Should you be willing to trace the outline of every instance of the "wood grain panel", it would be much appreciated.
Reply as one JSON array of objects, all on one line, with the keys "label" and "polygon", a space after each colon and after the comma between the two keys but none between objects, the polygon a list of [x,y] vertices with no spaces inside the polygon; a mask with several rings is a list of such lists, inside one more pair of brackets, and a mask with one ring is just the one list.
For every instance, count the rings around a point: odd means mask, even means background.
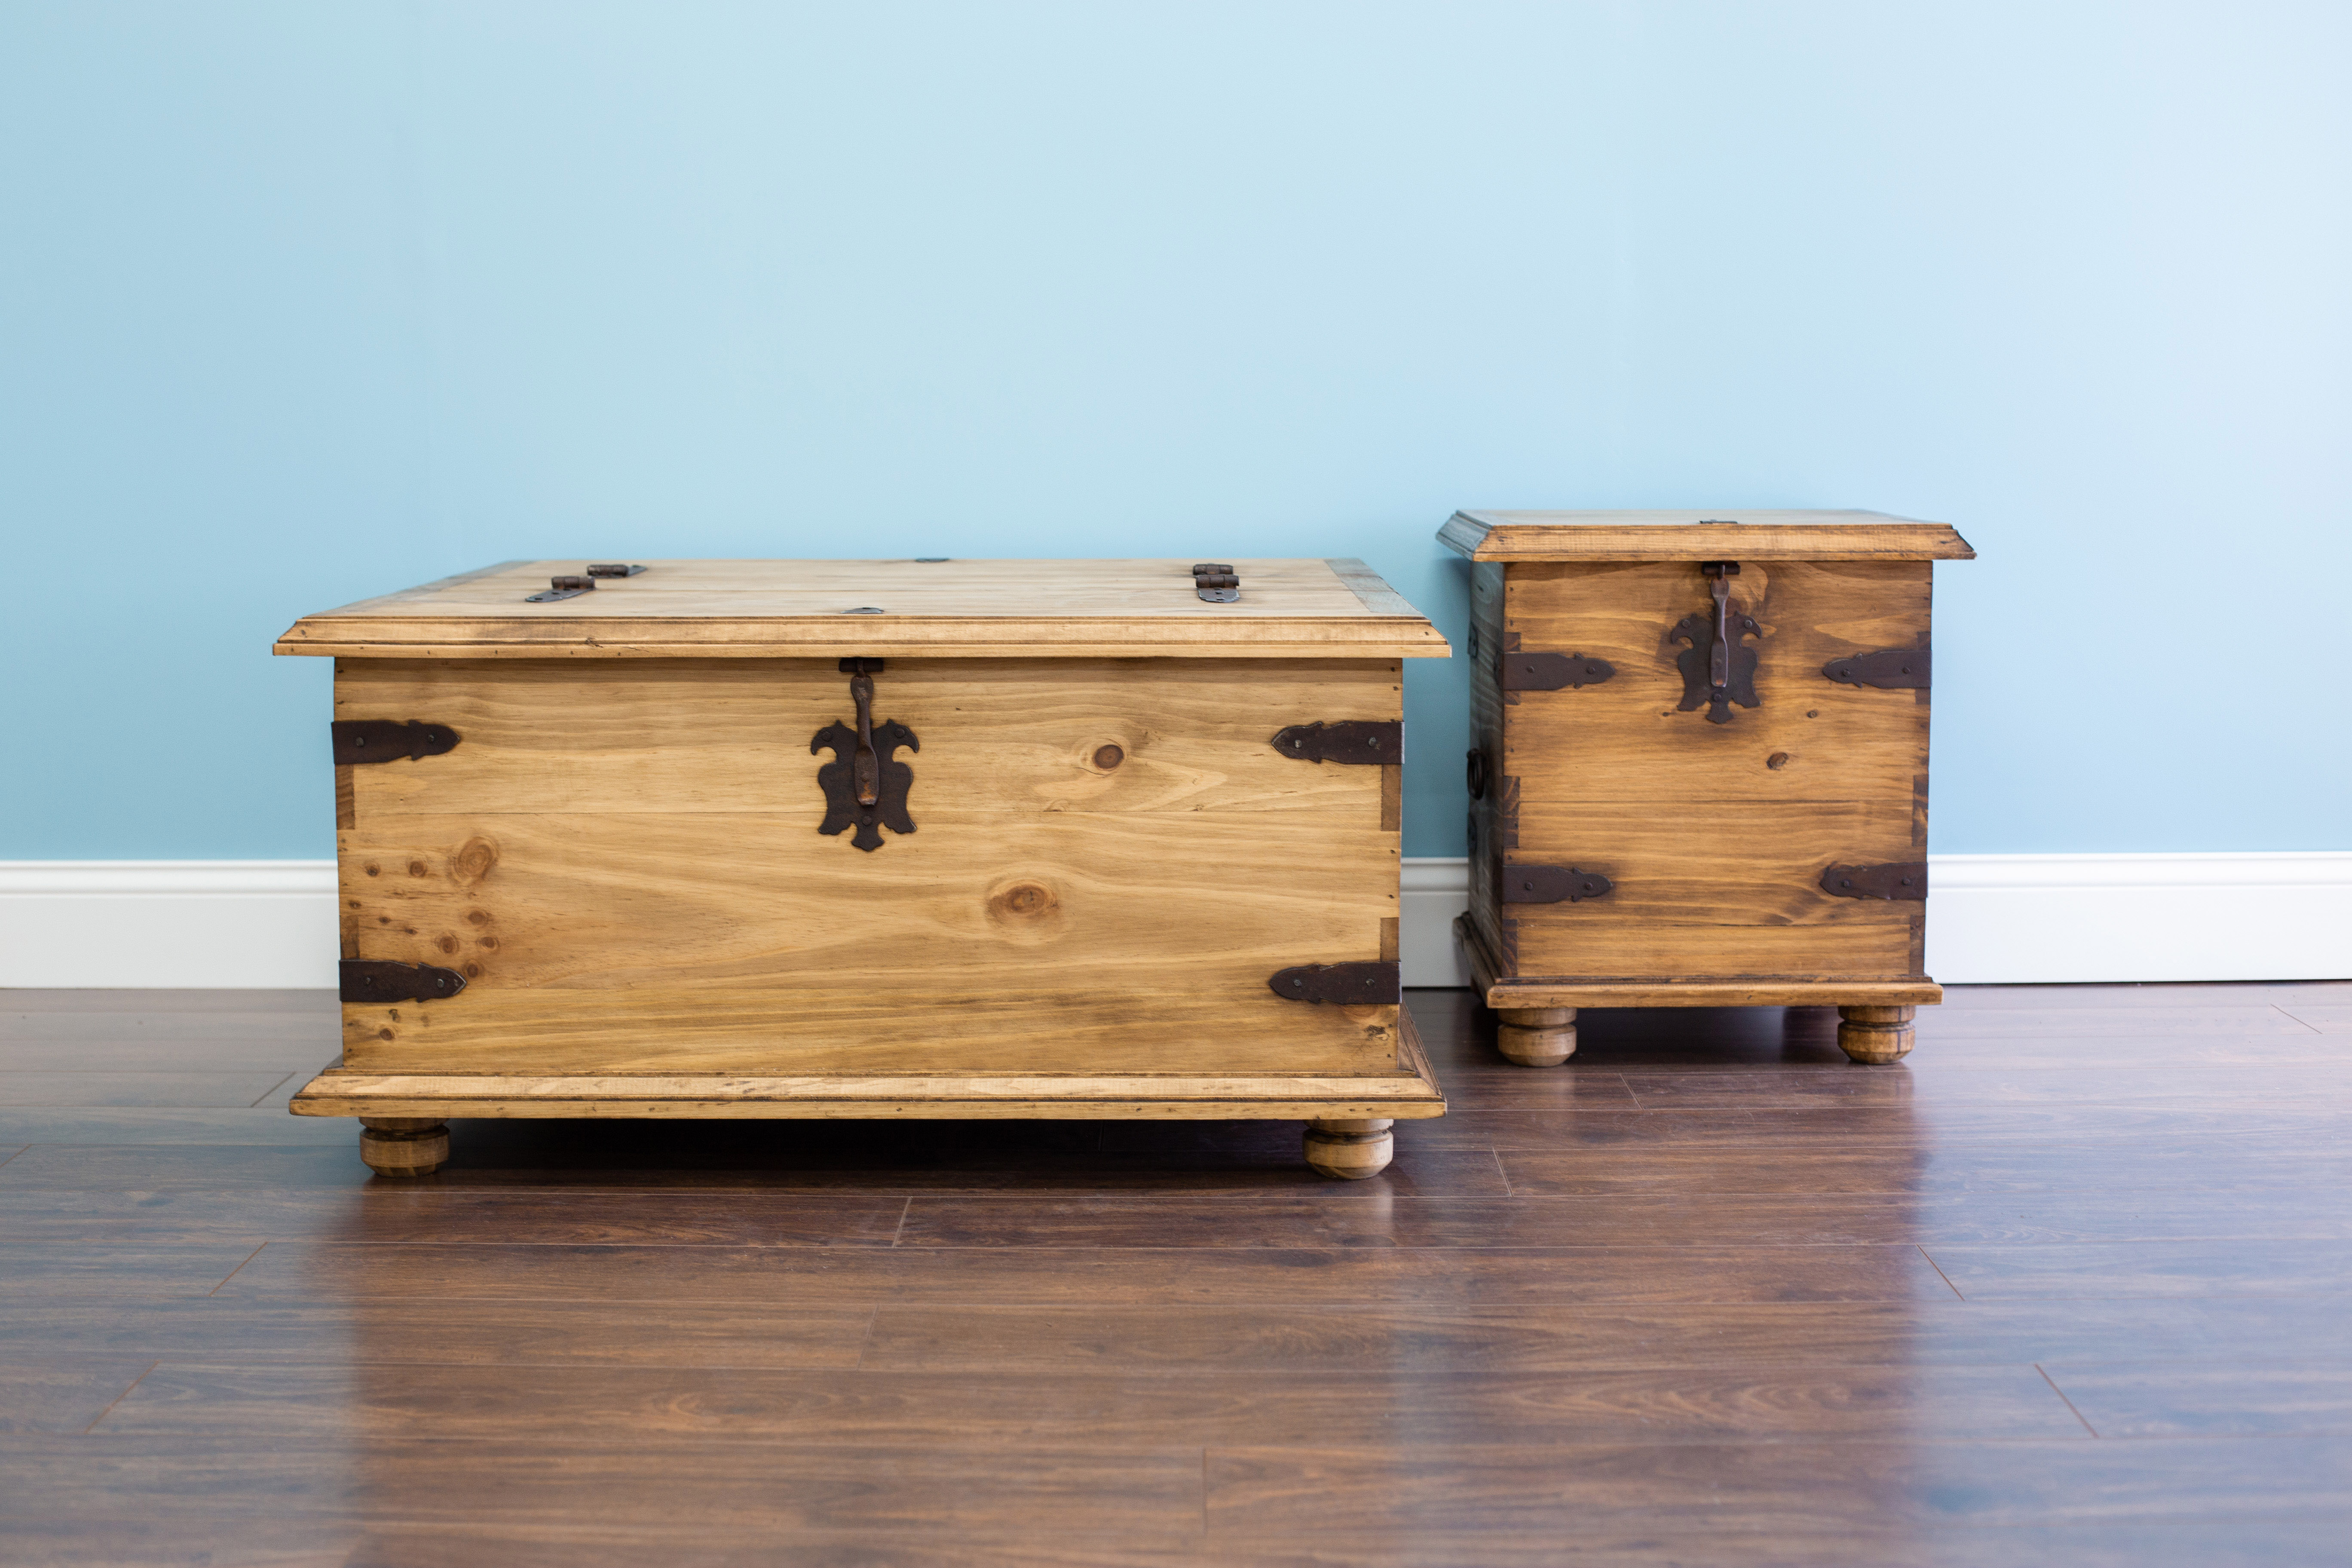
[{"label": "wood grain panel", "polygon": [[[928,814],[949,808],[971,816],[1304,814],[1341,824],[1378,825],[1382,784],[1380,768],[1301,762],[1274,751],[1272,736],[1288,724],[1401,717],[1401,670],[1390,661],[893,659],[876,679],[875,720],[905,722],[919,739],[908,805],[920,835]],[[583,668],[541,661],[351,660],[336,681],[337,719],[425,719],[456,728],[462,742],[442,756],[352,768],[355,822],[363,827],[383,815],[451,812],[656,814],[775,812],[814,828],[824,814],[810,739],[828,724],[855,722],[847,679],[832,661],[675,659]],[[1109,767],[1096,760],[1106,745],[1122,753]]]},{"label": "wood grain panel", "polygon": [[[1710,612],[1709,586],[1695,563],[1533,563],[1510,568],[1507,632],[1524,648],[1604,658],[1617,671],[1610,680],[1578,689],[1512,694],[1507,772],[1519,779],[1524,807],[1635,800],[1675,808],[1703,803],[1870,801],[1909,804],[1927,765],[1928,693],[1843,686],[1820,674],[1828,660],[1874,649],[1923,647],[1928,635],[1929,567],[1926,563],[1744,562],[1732,591],[1732,606],[1758,619],[1757,709],[1733,707],[1729,724],[1709,723],[1705,710],[1677,710],[1685,690],[1671,630],[1685,616]],[[1713,819],[1693,821],[1701,831],[1721,831]]]}]

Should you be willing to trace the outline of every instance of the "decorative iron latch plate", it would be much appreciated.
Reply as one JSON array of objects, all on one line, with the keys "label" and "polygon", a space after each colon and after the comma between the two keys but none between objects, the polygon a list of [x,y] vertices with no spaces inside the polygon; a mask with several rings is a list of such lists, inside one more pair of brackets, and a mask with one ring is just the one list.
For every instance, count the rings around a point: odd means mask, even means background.
[{"label": "decorative iron latch plate", "polygon": [[1834,896],[1868,900],[1924,900],[1927,895],[1927,865],[1925,861],[1873,865],[1832,865],[1822,874],[1819,884],[1823,890]]},{"label": "decorative iron latch plate", "polygon": [[1500,888],[1503,903],[1546,904],[1562,901],[1576,902],[1602,897],[1613,890],[1613,882],[1602,873],[1583,871],[1576,867],[1507,864],[1501,868]]},{"label": "decorative iron latch plate", "polygon": [[1760,627],[1750,616],[1729,609],[1728,580],[1740,573],[1738,562],[1703,563],[1701,572],[1709,579],[1714,608],[1712,616],[1694,615],[1684,617],[1674,628],[1669,637],[1691,645],[1675,658],[1685,684],[1678,711],[1689,711],[1706,704],[1708,721],[1720,724],[1731,721],[1730,704],[1752,709],[1759,705],[1753,683],[1759,658],[1757,651],[1740,642],[1743,636],[1760,636]]},{"label": "decorative iron latch plate", "polygon": [[1922,649],[1885,649],[1833,659],[1825,663],[1821,673],[1832,681],[1860,687],[1924,689],[1930,688],[1931,650]]},{"label": "decorative iron latch plate", "polygon": [[1286,756],[1319,763],[1384,764],[1402,763],[1402,721],[1319,721],[1287,727],[1276,733],[1270,743]]},{"label": "decorative iron latch plate", "polygon": [[455,997],[467,984],[462,973],[445,968],[388,961],[342,960],[340,965],[340,1001],[352,1004],[384,1004],[407,1001],[421,1002]]},{"label": "decorative iron latch plate", "polygon": [[850,689],[856,711],[856,729],[835,721],[817,732],[811,743],[812,753],[830,747],[836,759],[819,767],[817,779],[828,803],[826,815],[817,832],[835,837],[855,826],[854,847],[867,853],[882,847],[881,826],[905,836],[917,830],[906,808],[913,774],[910,765],[891,756],[895,749],[920,750],[915,732],[895,720],[877,725],[872,721],[873,675],[885,668],[881,658],[843,658],[838,668],[852,676]]},{"label": "decorative iron latch plate", "polygon": [[337,765],[388,763],[404,757],[413,761],[450,752],[461,738],[451,727],[415,721],[366,720],[331,721],[333,759]]},{"label": "decorative iron latch plate", "polygon": [[1400,964],[1392,961],[1308,964],[1284,969],[1269,978],[1269,986],[1278,996],[1317,1005],[1392,1005],[1401,1002]]}]

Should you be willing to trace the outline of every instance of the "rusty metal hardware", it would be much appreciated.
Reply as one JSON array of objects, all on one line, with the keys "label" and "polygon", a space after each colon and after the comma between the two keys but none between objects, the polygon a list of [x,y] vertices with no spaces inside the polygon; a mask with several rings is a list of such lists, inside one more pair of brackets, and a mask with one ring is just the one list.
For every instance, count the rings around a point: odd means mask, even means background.
[{"label": "rusty metal hardware", "polygon": [[541,603],[564,600],[595,590],[596,584],[593,577],[589,575],[558,575],[551,578],[551,589],[526,597],[525,602]]},{"label": "rusty metal hardware", "polygon": [[1486,790],[1489,764],[1484,749],[1473,748],[1466,754],[1466,783],[1469,795],[1473,800],[1483,799]]},{"label": "rusty metal hardware", "polygon": [[1231,603],[1238,601],[1240,580],[1230,563],[1195,563],[1192,569],[1198,598],[1210,603]]},{"label": "rusty metal hardware", "polygon": [[1269,978],[1269,986],[1278,996],[1317,1005],[1392,1005],[1401,1002],[1400,964],[1392,960],[1300,965],[1279,971]]},{"label": "rusty metal hardware", "polygon": [[1728,580],[1740,573],[1738,562],[1702,563],[1701,571],[1709,580],[1714,606],[1713,616],[1693,615],[1682,618],[1669,634],[1672,640],[1686,641],[1690,646],[1675,657],[1685,680],[1685,692],[1676,710],[1688,712],[1706,703],[1709,722],[1729,723],[1731,704],[1753,709],[1760,704],[1752,682],[1758,663],[1758,651],[1740,643],[1742,636],[1760,636],[1760,628],[1751,616],[1730,610]]},{"label": "rusty metal hardware", "polygon": [[591,563],[586,568],[586,574],[592,578],[625,578],[643,574],[646,569],[643,564],[618,563]]},{"label": "rusty metal hardware", "polygon": [[1612,679],[1616,672],[1609,662],[1578,654],[1564,655],[1554,652],[1526,652],[1512,650],[1499,655],[1497,662],[1501,689],[1507,691],[1550,691],[1600,684]]},{"label": "rusty metal hardware", "polygon": [[1502,867],[1499,879],[1502,902],[1528,904],[1574,902],[1603,897],[1613,890],[1613,882],[1604,874],[1585,871],[1574,867],[1508,864]]},{"label": "rusty metal hardware", "polygon": [[463,974],[446,968],[389,961],[342,960],[340,964],[340,1001],[353,1004],[382,1004],[408,1001],[422,1002],[454,997],[467,986]]},{"label": "rusty metal hardware", "polygon": [[1822,874],[1819,886],[1832,896],[1892,900],[1924,900],[1927,896],[1927,864],[1924,861],[1872,865],[1832,865]]},{"label": "rusty metal hardware", "polygon": [[1931,656],[1929,648],[1912,649],[1885,649],[1833,659],[1824,664],[1821,673],[1830,680],[1864,688],[1927,689],[1930,685]]},{"label": "rusty metal hardware", "polygon": [[1402,748],[1402,721],[1334,721],[1289,726],[1278,731],[1269,742],[1278,752],[1299,760],[1364,764],[1401,763]]},{"label": "rusty metal hardware", "polygon": [[851,676],[850,689],[857,718],[855,730],[835,721],[816,733],[811,743],[812,753],[830,747],[836,760],[820,766],[817,778],[827,802],[826,816],[816,831],[833,837],[855,826],[854,847],[868,853],[882,847],[881,826],[904,836],[916,830],[906,805],[913,774],[910,765],[890,756],[898,746],[919,752],[919,744],[912,731],[894,721],[877,725],[872,720],[873,675],[884,670],[884,659],[854,658],[840,659],[839,669]]},{"label": "rusty metal hardware", "polygon": [[450,752],[459,742],[459,734],[448,726],[413,721],[370,720],[332,721],[331,725],[334,762],[338,765],[386,763],[404,757],[413,761]]}]

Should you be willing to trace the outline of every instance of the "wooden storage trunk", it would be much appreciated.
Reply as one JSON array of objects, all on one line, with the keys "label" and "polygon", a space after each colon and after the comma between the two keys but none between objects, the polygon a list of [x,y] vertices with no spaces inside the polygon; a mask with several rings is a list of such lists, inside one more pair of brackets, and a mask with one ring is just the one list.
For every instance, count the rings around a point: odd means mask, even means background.
[{"label": "wooden storage trunk", "polygon": [[946,561],[511,563],[300,620],[276,651],[334,657],[344,1055],[294,1099],[296,1113],[362,1117],[363,1155],[379,1172],[427,1173],[446,1157],[446,1117],[1295,1118],[1309,1121],[1308,1159],[1332,1173],[1370,1175],[1388,1161],[1389,1121],[1444,1111],[1397,988],[1402,658],[1447,655],[1436,630],[1358,561]]},{"label": "wooden storage trunk", "polygon": [[1834,1004],[1842,1008],[1840,1043],[1854,1060],[1891,1063],[1911,1048],[1913,1008],[1942,997],[1922,963],[1927,878],[1931,563],[1974,556],[1952,528],[1866,512],[1475,511],[1455,514],[1438,537],[1473,563],[1474,726],[1470,911],[1459,925],[1484,1001],[1503,1012],[1502,1051],[1527,1065],[1555,1065],[1573,1052],[1576,1007]]}]

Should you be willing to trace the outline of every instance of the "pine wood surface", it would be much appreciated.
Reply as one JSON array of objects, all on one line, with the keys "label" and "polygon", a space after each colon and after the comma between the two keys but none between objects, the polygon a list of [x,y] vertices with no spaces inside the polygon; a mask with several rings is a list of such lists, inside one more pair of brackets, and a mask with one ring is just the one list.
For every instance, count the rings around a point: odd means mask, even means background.
[{"label": "pine wood surface", "polygon": [[1677,709],[1684,689],[1670,629],[1710,603],[1706,582],[1688,563],[1535,563],[1509,568],[1505,626],[1519,647],[1605,658],[1618,673],[1595,687],[1507,694],[1501,757],[1517,830],[1504,862],[1573,866],[1611,876],[1614,889],[1596,901],[1510,906],[1516,975],[1785,977],[1826,972],[1872,980],[1917,976],[1921,904],[1835,897],[1818,886],[1826,867],[1925,858],[1929,709],[1926,691],[1845,687],[1821,675],[1826,660],[1873,648],[1924,646],[1928,637],[1930,565],[1925,562],[1743,562],[1730,601],[1760,626],[1756,709],[1736,708],[1727,725]]},{"label": "pine wood surface", "polygon": [[808,738],[852,713],[845,677],[818,660],[670,660],[597,668],[530,662],[350,661],[338,671],[338,718],[429,718],[462,736],[446,754],[348,768],[338,849],[345,956],[453,967],[468,985],[447,1001],[345,1007],[345,1066],[378,1073],[918,1075],[1373,1073],[1395,1069],[1395,1009],[1304,1005],[1273,994],[1266,982],[1285,967],[1395,956],[1399,768],[1299,761],[1270,744],[1287,724],[1400,717],[1402,672],[1393,661],[905,660],[876,676],[875,717],[915,731],[908,811],[916,828],[869,854],[816,830],[827,813]]},{"label": "pine wood surface", "polygon": [[1242,580],[1239,600],[1215,605],[1198,598],[1189,561],[646,561],[643,575],[599,580],[595,590],[554,603],[527,603],[553,575],[583,573],[583,561],[510,562],[302,617],[278,640],[276,653],[378,658],[770,658],[795,653],[821,657],[1369,658],[1449,656],[1443,636],[1358,560],[1242,561],[1225,557]]},{"label": "pine wood surface", "polygon": [[1444,525],[1437,538],[1451,550],[1479,562],[1779,560],[1782,561],[1923,561],[1974,558],[1974,552],[1951,526],[1859,510],[1732,510],[1459,511]]},{"label": "pine wood surface", "polygon": [[[1452,1113],[1396,1125],[1397,1162],[1371,1181],[1330,1184],[1298,1163],[1297,1122],[700,1122],[459,1121],[448,1167],[420,1182],[370,1182],[341,1123],[284,1115],[294,1083],[335,1051],[337,1007],[324,995],[0,993],[0,1561],[122,1563],[558,1564],[1435,1564],[2335,1563],[2352,1528],[2352,1059],[2343,1048],[2352,984],[1951,989],[1900,1066],[1847,1065],[1827,1009],[1581,1010],[1576,1058],[1538,1072],[1506,1064],[1466,992],[1411,994]],[[242,1104],[254,1074],[284,1059],[289,1081]]]}]

